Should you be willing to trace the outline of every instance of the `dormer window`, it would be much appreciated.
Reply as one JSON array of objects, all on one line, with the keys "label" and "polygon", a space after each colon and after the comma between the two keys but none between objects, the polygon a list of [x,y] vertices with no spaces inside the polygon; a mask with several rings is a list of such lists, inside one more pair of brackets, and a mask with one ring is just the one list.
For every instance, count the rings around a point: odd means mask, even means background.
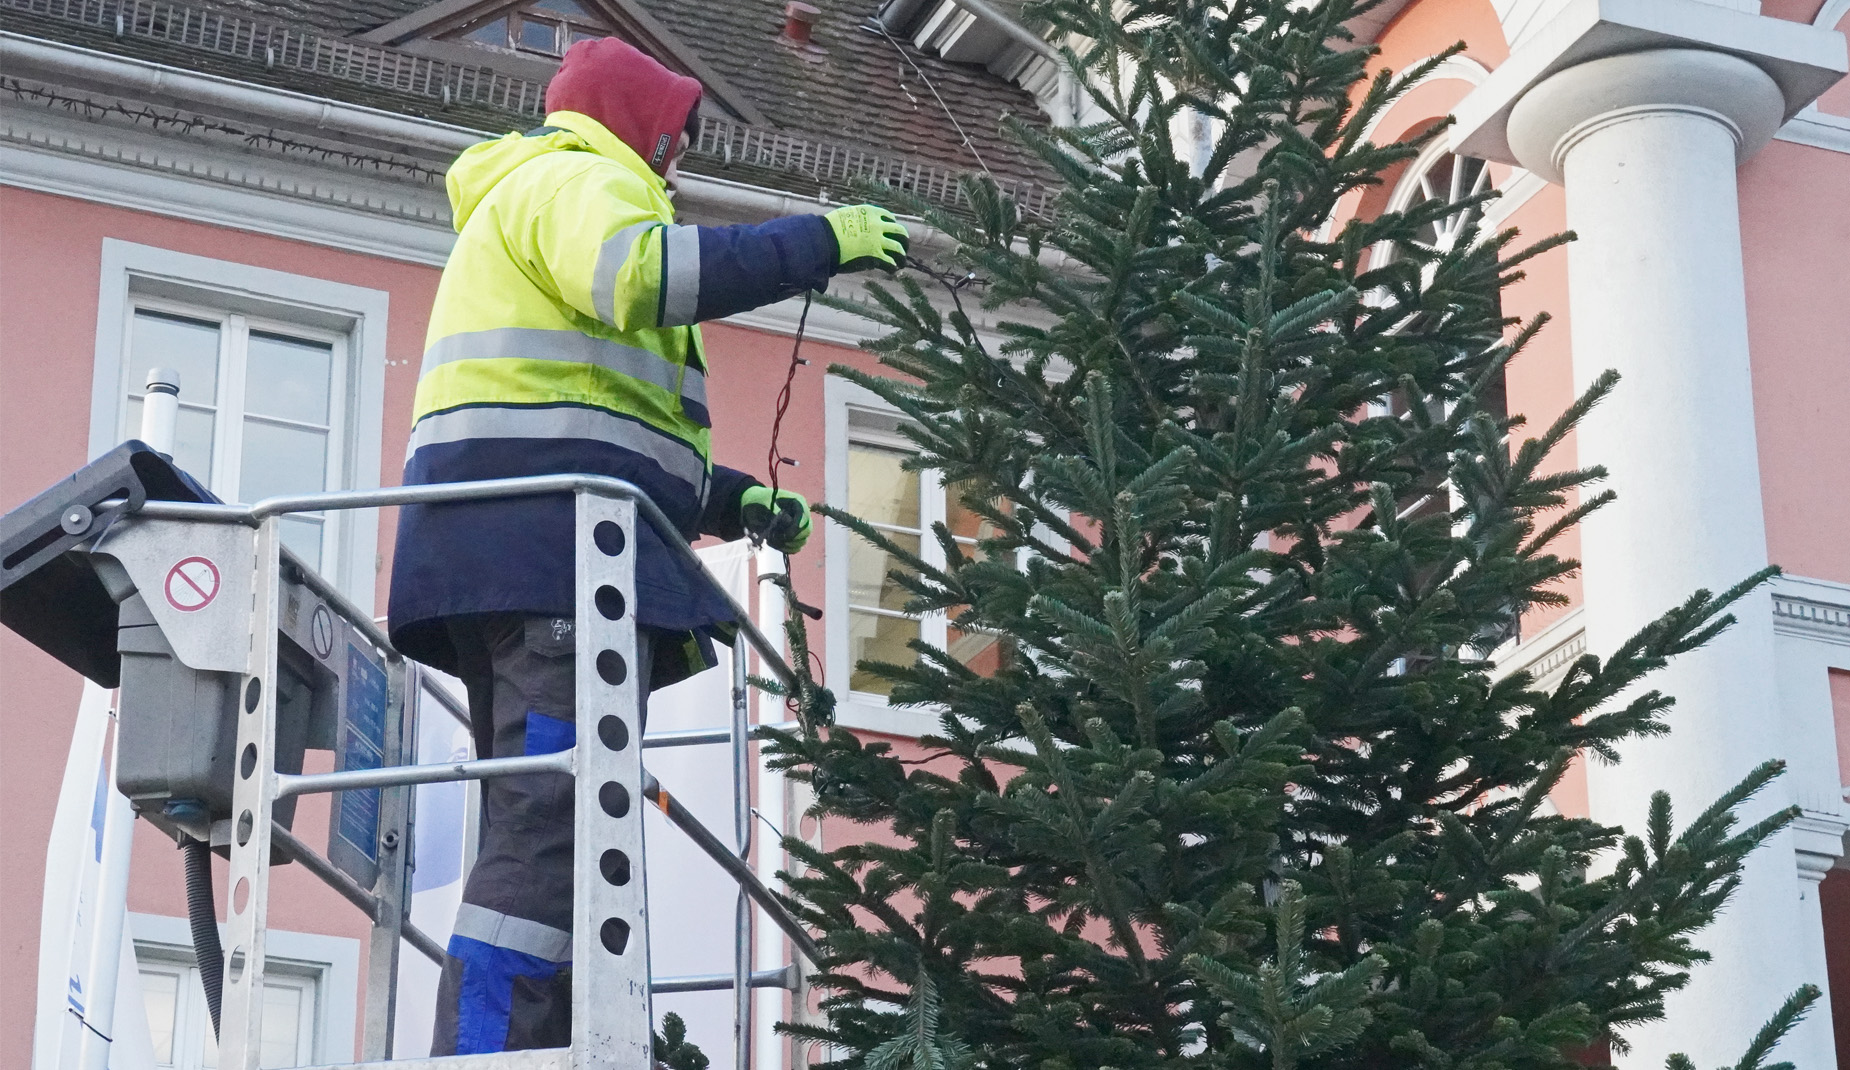
[{"label": "dormer window", "polygon": [[580,41],[608,36],[610,32],[599,19],[571,0],[541,0],[513,10],[502,9],[482,20],[464,27],[454,38],[472,43],[532,55],[558,59],[572,45]]},{"label": "dormer window", "polygon": [[721,114],[753,126],[773,125],[746,96],[728,83],[722,75],[631,0],[460,0],[429,5],[359,36],[365,42],[429,56],[460,65],[484,67],[510,77],[541,84],[552,78],[565,51],[582,41],[610,38],[621,39],[675,72],[701,81],[705,100]]}]

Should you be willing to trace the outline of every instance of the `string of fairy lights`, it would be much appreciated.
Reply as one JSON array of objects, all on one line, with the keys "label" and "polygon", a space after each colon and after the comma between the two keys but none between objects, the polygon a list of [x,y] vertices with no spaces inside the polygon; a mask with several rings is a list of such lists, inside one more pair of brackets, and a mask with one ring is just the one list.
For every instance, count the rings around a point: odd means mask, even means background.
[{"label": "string of fairy lights", "polygon": [[15,100],[66,111],[90,121],[118,120],[158,131],[186,135],[214,135],[238,140],[247,148],[379,172],[441,189],[445,171],[400,157],[387,156],[293,138],[271,129],[254,128],[195,114],[160,109],[144,104],[131,104],[76,95],[10,77],[0,78],[0,92]]}]

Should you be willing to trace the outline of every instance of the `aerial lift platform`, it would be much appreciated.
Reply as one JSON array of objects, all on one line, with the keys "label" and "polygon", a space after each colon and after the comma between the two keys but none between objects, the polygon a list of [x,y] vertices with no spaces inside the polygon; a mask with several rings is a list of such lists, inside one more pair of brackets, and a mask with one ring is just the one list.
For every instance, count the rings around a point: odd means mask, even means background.
[{"label": "aerial lift platform", "polygon": [[[811,935],[775,899],[751,868],[746,646],[769,673],[794,686],[790,667],[727,591],[741,635],[733,645],[730,722],[721,728],[641,736],[635,672],[635,532],[644,523],[713,582],[666,517],[635,485],[605,477],[566,475],[291,496],[241,506],[219,502],[153,447],[130,440],[0,519],[0,622],[104,688],[119,688],[116,783],[141,816],[178,840],[197,839],[229,857],[218,1066],[254,1070],[258,1066],[269,894],[276,865],[297,861],[370,918],[361,1065],[539,1070],[643,1070],[653,1065],[651,992],[733,989],[737,1068],[751,1066],[750,988],[799,986],[797,965],[753,972],[752,903],[763,910],[811,963],[819,956]],[[577,742],[551,754],[408,766],[424,697],[466,723],[466,712],[397,652],[373,620],[282,545],[280,519],[294,513],[565,493],[576,501]],[[390,1061],[400,942],[441,963],[443,946],[407,921],[414,832],[413,785],[538,772],[575,777],[575,889],[572,934],[572,1046],[564,1049]],[[655,979],[650,972],[642,806],[654,804],[740,885],[732,975]],[[704,826],[645,770],[642,752],[651,746],[729,744],[735,824],[731,846]],[[335,792],[325,856],[292,832],[296,798]],[[302,773],[307,748],[333,750],[335,772]],[[203,948],[200,973],[209,976],[213,949]]]}]

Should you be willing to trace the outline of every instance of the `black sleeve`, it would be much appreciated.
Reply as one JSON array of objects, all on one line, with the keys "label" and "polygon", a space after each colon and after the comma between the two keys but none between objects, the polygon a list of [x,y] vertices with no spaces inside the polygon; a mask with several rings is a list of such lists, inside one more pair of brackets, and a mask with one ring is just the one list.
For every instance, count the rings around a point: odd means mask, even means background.
[{"label": "black sleeve", "polygon": [[699,519],[698,530],[700,534],[717,536],[727,542],[745,537],[741,513],[740,496],[751,487],[762,486],[761,482],[749,474],[715,464],[713,468],[706,505]]},{"label": "black sleeve", "polygon": [[695,317],[700,322],[721,318],[801,294],[807,290],[823,290],[838,266],[838,247],[831,225],[820,215],[796,215],[772,219],[762,224],[715,227],[699,226],[700,272]]}]

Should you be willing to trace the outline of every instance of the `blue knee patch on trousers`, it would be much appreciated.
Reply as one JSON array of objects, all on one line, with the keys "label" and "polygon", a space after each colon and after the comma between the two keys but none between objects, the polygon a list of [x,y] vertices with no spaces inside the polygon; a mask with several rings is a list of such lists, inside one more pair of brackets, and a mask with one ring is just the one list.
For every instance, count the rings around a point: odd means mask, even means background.
[{"label": "blue knee patch on trousers", "polygon": [[525,755],[535,755],[553,753],[566,750],[576,746],[576,726],[574,722],[535,712],[529,712],[526,717],[525,736]]},{"label": "blue knee patch on trousers", "polygon": [[456,1055],[502,1052],[507,1041],[514,983],[518,977],[545,980],[554,976],[566,965],[516,951],[498,947],[467,937],[452,935],[447,949],[448,954],[462,964],[462,976],[458,1001]]}]

